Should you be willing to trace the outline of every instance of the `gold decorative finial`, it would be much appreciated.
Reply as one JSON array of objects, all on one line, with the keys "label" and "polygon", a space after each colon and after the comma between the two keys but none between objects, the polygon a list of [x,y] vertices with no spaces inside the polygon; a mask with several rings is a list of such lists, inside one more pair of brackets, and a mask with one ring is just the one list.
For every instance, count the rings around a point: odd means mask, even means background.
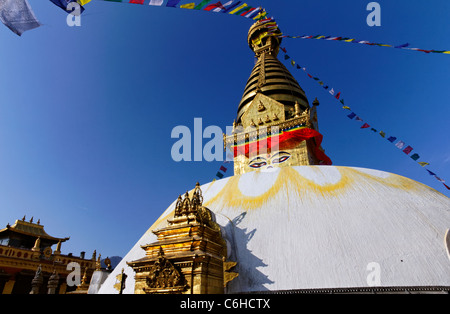
[{"label": "gold decorative finial", "polygon": [[35,242],[34,247],[33,246],[32,251],[40,251],[40,244],[41,240],[40,237],[38,237]]}]

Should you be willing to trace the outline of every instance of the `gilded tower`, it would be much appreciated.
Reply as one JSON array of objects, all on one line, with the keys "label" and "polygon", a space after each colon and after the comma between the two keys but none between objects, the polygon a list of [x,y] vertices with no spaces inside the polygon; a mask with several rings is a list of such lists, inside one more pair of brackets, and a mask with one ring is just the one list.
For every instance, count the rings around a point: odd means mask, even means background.
[{"label": "gilded tower", "polygon": [[248,34],[248,43],[255,55],[257,61],[248,80],[241,100],[238,107],[237,118],[233,125],[233,134],[225,137],[225,145],[234,152],[234,171],[236,175],[252,171],[284,166],[331,164],[330,160],[323,152],[321,146],[322,136],[318,132],[317,109],[319,103],[316,98],[311,107],[305,93],[298,83],[277,57],[282,39],[276,35],[280,32],[274,21],[270,19],[255,22],[251,27]]}]

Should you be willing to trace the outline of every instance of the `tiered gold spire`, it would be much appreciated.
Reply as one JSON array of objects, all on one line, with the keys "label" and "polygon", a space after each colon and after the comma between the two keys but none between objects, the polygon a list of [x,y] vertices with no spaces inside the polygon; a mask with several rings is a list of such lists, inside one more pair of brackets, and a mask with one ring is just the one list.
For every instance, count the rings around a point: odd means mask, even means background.
[{"label": "tiered gold spire", "polygon": [[282,39],[275,36],[260,37],[268,30],[264,23],[257,22],[251,26],[248,35],[248,42],[249,46],[255,54],[257,60],[246,86],[238,108],[237,123],[240,123],[241,118],[257,94],[261,93],[285,105],[285,110],[288,111],[294,108],[296,101],[304,111],[309,107],[307,99],[304,92],[298,83],[286,68],[277,58]]},{"label": "tiered gold spire", "polygon": [[[248,44],[254,53],[257,60],[246,86],[241,100],[238,107],[237,118],[233,125],[233,134],[225,137],[225,146],[231,147],[235,154],[234,163],[234,171],[236,175],[252,171],[276,167],[306,165],[317,165],[323,163],[323,156],[329,163],[329,158],[324,155],[320,147],[322,137],[318,132],[317,107],[319,103],[316,99],[311,108],[305,93],[298,83],[286,68],[277,58],[282,38],[271,34],[280,33],[279,29],[273,33],[273,24],[266,21],[259,21],[251,26],[248,35]],[[296,133],[284,143],[280,150],[267,142],[269,138],[274,139],[278,134],[302,128],[307,129]],[[303,136],[306,132],[309,136]],[[261,142],[266,139],[266,143]]]}]

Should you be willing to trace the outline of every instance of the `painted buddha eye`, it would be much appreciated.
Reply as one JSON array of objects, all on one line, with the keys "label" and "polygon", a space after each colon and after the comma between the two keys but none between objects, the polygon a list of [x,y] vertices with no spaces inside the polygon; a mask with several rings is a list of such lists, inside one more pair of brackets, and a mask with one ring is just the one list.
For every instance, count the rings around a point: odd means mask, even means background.
[{"label": "painted buddha eye", "polygon": [[255,168],[260,168],[266,165],[267,165],[267,163],[263,161],[264,162],[256,162],[249,165],[250,167]]},{"label": "painted buddha eye", "polygon": [[273,163],[282,163],[289,159],[292,156],[286,155],[284,156],[282,156],[278,158],[273,159],[272,162]]}]

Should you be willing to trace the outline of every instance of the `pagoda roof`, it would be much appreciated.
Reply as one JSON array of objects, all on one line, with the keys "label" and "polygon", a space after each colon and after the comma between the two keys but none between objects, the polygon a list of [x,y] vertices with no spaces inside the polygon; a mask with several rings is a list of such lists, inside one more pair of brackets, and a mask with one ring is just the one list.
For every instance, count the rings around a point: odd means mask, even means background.
[{"label": "pagoda roof", "polygon": [[37,223],[33,223],[32,221],[28,222],[23,219],[21,220],[16,220],[14,224],[11,226],[8,224],[5,228],[0,230],[0,235],[3,233],[11,232],[33,237],[40,237],[41,239],[45,239],[56,243],[60,241],[64,242],[70,239],[70,237],[60,238],[55,237],[51,236],[44,231],[44,226]]}]

